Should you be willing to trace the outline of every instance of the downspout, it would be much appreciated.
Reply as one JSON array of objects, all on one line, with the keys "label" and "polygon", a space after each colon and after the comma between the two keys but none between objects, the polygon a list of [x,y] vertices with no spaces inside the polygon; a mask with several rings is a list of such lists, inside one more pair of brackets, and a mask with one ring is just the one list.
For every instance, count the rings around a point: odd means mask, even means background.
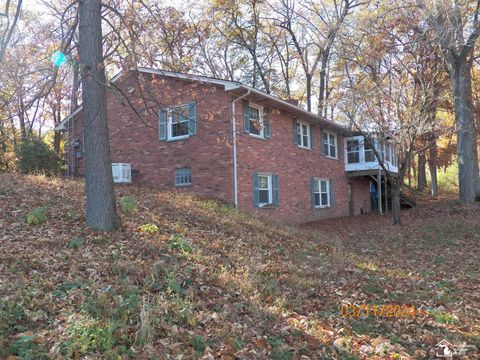
[{"label": "downspout", "polygon": [[250,89],[248,89],[246,93],[243,95],[234,99],[232,102],[232,130],[233,152],[233,175],[234,185],[233,183],[234,191],[234,204],[235,208],[238,208],[238,201],[237,168],[237,155],[236,132],[236,107],[235,109],[236,102],[244,98],[250,94]]}]

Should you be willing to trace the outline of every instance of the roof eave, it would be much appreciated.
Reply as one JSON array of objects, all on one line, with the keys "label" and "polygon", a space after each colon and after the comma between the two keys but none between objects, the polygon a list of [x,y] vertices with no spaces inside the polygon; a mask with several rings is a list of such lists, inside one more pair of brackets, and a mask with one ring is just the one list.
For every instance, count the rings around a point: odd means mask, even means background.
[{"label": "roof eave", "polygon": [[56,125],[54,129],[55,131],[59,131],[66,130],[66,126],[69,121],[77,116],[81,111],[83,107],[81,105],[78,107],[71,113],[58,124]]},{"label": "roof eave", "polygon": [[348,133],[349,129],[341,125],[335,123],[322,117],[307,110],[302,109],[295,105],[266,93],[242,84],[238,84],[240,85],[225,87],[225,91],[232,91],[240,89],[248,90],[256,95],[264,97],[273,102],[278,103],[292,111],[307,118],[309,120],[320,124],[329,128],[333,128],[339,132],[344,133]]}]

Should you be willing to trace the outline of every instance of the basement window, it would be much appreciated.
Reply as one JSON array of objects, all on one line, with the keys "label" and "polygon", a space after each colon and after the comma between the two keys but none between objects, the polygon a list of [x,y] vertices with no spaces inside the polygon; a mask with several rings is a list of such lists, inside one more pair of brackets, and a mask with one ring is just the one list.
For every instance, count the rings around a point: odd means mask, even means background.
[{"label": "basement window", "polygon": [[182,168],[180,169],[176,169],[175,172],[175,186],[179,187],[184,186],[188,186],[192,184],[191,168]]}]

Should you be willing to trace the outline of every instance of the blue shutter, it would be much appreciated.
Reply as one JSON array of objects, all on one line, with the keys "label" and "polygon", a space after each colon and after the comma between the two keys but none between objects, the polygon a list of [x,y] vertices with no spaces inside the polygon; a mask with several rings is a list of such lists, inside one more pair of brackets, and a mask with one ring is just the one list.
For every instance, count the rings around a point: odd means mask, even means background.
[{"label": "blue shutter", "polygon": [[311,207],[312,209],[315,208],[315,199],[314,188],[315,178],[313,177],[311,177],[310,181],[310,185],[311,203]]},{"label": "blue shutter", "polygon": [[329,179],[329,186],[330,202],[330,207],[332,208],[334,205],[334,198],[333,183],[333,179]]},{"label": "blue shutter", "polygon": [[337,157],[338,159],[342,159],[342,155],[343,151],[344,150],[342,145],[343,143],[343,137],[342,137],[339,135],[337,135]]},{"label": "blue shutter", "polygon": [[196,133],[196,103],[194,102],[192,102],[188,104],[189,112],[189,135],[195,135]]},{"label": "blue shutter", "polygon": [[258,186],[259,188],[259,182],[258,173],[253,173],[252,177],[253,197],[253,206],[255,207],[259,207],[259,191]]},{"label": "blue shutter", "polygon": [[273,205],[276,207],[280,206],[279,205],[279,194],[278,183],[279,183],[278,179],[278,175],[272,175],[273,189]]},{"label": "blue shutter", "polygon": [[166,111],[164,110],[160,110],[159,113],[159,140],[162,141],[166,140],[167,138],[167,120]]},{"label": "blue shutter", "polygon": [[310,125],[310,138],[311,148],[313,149],[315,146],[315,138],[314,134],[315,132],[315,127],[312,125]]},{"label": "blue shutter", "polygon": [[297,121],[294,117],[293,122],[293,142],[296,146],[298,144],[297,131]]},{"label": "blue shutter", "polygon": [[265,138],[270,138],[270,109],[268,108],[264,108],[264,134]]},{"label": "blue shutter", "polygon": [[324,155],[325,157],[324,144],[324,133],[321,129],[320,131],[320,147],[321,155]]},{"label": "blue shutter", "polygon": [[250,118],[249,105],[249,101],[247,100],[243,100],[243,110],[244,128],[244,132],[249,133],[250,133]]}]

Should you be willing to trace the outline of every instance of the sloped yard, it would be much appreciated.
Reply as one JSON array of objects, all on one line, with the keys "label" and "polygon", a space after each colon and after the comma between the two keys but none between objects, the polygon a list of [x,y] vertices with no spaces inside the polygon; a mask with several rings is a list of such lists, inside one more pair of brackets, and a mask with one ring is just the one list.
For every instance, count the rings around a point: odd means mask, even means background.
[{"label": "sloped yard", "polygon": [[[480,247],[480,206],[462,206],[451,200],[432,202],[403,214],[404,227],[392,227],[389,218],[376,216],[330,220],[295,228],[262,222],[212,201],[202,201],[186,195],[128,186],[117,188],[117,197],[130,196],[137,201],[137,211],[121,214],[122,228],[114,234],[94,234],[85,228],[83,220],[84,195],[82,182],[0,174],[0,357],[15,356],[25,359],[59,358],[216,359],[372,359],[427,358],[435,356],[435,345],[444,339],[457,346],[466,343],[464,358],[474,359],[480,344]],[[342,304],[361,306],[404,305],[415,309],[415,313],[392,315],[362,312],[358,318],[342,316]],[[39,206],[46,209],[47,223],[29,226],[25,220],[28,213]]]}]

